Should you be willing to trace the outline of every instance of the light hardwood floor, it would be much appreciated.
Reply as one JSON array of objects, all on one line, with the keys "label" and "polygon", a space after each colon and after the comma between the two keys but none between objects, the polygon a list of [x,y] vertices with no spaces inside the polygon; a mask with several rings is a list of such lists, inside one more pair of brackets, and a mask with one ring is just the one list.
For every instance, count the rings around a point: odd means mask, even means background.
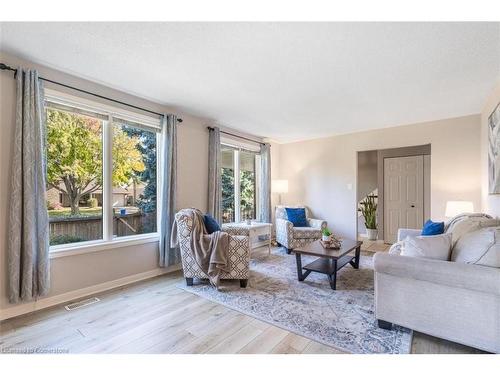
[{"label": "light hardwood floor", "polygon": [[[38,348],[74,353],[284,353],[338,354],[343,352],[271,325],[204,299],[176,287],[183,280],[180,272],[155,278],[97,295],[101,302],[72,311],[66,311],[62,305],[8,320],[0,323],[0,352],[20,351]],[[477,350],[415,332],[412,347],[412,353],[477,353]]]},{"label": "light hardwood floor", "polygon": [[362,247],[361,245],[361,250],[364,251],[375,253],[376,252],[384,252],[389,250],[390,246],[390,245],[386,244],[382,241],[380,240],[370,241],[363,237],[359,237],[358,240],[363,242]]}]

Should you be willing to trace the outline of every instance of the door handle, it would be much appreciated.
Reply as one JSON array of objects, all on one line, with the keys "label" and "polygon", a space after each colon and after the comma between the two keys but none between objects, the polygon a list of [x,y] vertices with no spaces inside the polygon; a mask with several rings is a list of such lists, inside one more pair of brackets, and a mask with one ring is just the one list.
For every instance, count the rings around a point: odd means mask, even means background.
[{"label": "door handle", "polygon": [[412,205],[409,207],[414,208],[415,208],[415,205]]}]

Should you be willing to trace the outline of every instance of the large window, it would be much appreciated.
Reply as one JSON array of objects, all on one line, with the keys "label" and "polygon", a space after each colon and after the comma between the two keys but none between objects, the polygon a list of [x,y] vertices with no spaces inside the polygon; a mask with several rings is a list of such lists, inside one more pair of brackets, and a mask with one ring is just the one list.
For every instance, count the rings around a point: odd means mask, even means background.
[{"label": "large window", "polygon": [[258,161],[260,157],[256,152],[237,147],[230,145],[223,144],[221,148],[221,156],[222,168],[221,172],[222,184],[222,215],[223,223],[240,222],[248,219],[255,220],[258,216],[257,207],[257,203],[259,196],[257,187],[259,175]]},{"label": "large window", "polygon": [[83,105],[63,103],[48,96],[46,103],[47,164],[47,193],[46,198],[49,220],[50,246],[80,243],[91,241],[111,241],[115,238],[157,232],[157,173],[158,127],[140,122],[141,117],[132,119],[119,112],[105,111],[101,107],[91,108],[87,104]]}]

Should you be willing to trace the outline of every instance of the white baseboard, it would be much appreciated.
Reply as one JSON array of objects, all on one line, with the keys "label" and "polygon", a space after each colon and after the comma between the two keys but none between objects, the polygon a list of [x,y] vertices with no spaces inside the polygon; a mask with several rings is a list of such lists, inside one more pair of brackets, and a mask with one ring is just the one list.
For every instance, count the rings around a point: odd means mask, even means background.
[{"label": "white baseboard", "polygon": [[176,271],[181,269],[181,265],[177,265],[166,268],[159,268],[141,273],[128,276],[118,279],[72,291],[57,295],[44,298],[31,302],[20,304],[4,309],[0,310],[0,321],[29,313],[85,297],[94,294],[102,292],[129,284],[158,276],[164,274]]}]

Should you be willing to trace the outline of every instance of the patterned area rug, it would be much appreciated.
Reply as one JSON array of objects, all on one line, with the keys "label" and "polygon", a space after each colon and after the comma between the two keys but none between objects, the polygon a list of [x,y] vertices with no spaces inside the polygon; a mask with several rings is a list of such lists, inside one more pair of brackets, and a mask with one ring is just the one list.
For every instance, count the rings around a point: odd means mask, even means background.
[{"label": "patterned area rug", "polygon": [[[336,292],[330,288],[326,275],[312,272],[304,282],[298,282],[296,274],[295,256],[289,255],[281,248],[274,248],[272,254],[258,253],[251,261],[251,274],[247,289],[240,288],[237,281],[224,281],[219,291],[206,283],[200,283],[188,288],[183,282],[179,287],[200,296],[297,334],[350,353],[400,353],[407,354],[411,350],[412,331],[397,326],[390,331],[378,328],[374,314],[374,294],[372,256],[361,256],[359,269],[353,269],[349,264],[338,272]],[[305,265],[316,258],[303,256],[302,261]]]}]

